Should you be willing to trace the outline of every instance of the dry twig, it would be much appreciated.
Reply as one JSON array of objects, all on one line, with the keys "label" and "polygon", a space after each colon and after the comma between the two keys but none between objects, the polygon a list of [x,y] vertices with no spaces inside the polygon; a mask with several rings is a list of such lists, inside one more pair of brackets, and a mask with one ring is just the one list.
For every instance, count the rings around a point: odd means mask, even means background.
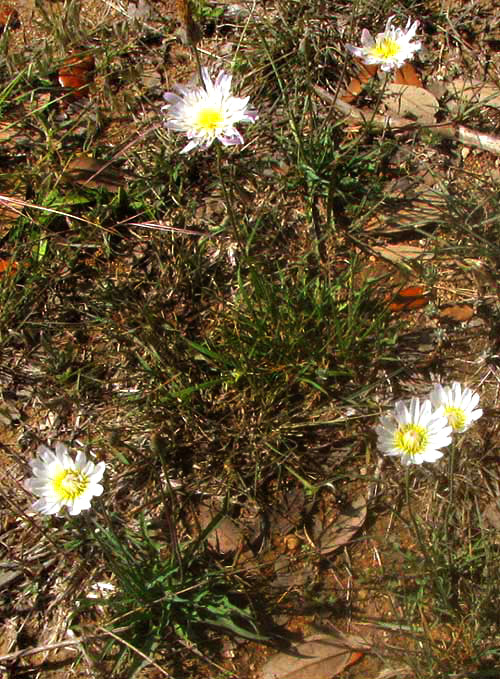
[{"label": "dry twig", "polygon": [[391,114],[387,115],[378,114],[371,111],[364,111],[334,96],[319,86],[314,86],[315,92],[325,101],[332,104],[337,110],[352,120],[373,125],[376,129],[390,129],[394,131],[403,131],[418,130],[424,128],[430,129],[438,135],[442,137],[456,141],[467,146],[473,146],[500,156],[500,138],[487,134],[447,121],[441,123],[431,124],[421,121],[416,121]]}]

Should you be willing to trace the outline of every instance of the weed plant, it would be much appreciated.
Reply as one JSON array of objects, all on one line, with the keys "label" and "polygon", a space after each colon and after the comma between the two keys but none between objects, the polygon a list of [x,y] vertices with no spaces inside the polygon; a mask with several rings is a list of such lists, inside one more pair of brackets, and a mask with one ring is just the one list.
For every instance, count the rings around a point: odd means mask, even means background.
[{"label": "weed plant", "polygon": [[[116,584],[116,590],[105,598],[88,598],[79,602],[79,614],[100,607],[112,612],[108,629],[114,633],[101,650],[102,656],[114,658],[112,674],[118,676],[125,672],[131,677],[143,666],[149,664],[149,659],[173,634],[188,644],[198,644],[210,637],[210,630],[222,630],[250,640],[262,641],[266,638],[258,633],[254,620],[255,616],[238,598],[237,594],[229,589],[230,576],[221,569],[208,568],[201,558],[203,539],[189,545],[181,547],[174,541],[168,550],[163,542],[155,540],[142,516],[136,533],[127,528],[117,534],[111,526],[117,519],[111,515],[108,527],[95,525],[93,531],[103,555],[103,566]],[[216,521],[209,528],[207,534],[214,528]]]}]

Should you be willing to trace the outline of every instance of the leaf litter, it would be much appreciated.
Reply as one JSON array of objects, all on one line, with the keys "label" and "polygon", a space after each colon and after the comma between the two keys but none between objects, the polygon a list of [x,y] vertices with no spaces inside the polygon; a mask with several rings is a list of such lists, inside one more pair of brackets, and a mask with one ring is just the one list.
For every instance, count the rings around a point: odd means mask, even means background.
[{"label": "leaf litter", "polygon": [[362,655],[370,650],[370,646],[365,640],[358,636],[339,633],[333,634],[314,634],[306,638],[300,643],[292,646],[288,652],[281,652],[271,657],[262,668],[261,675],[262,679],[329,679],[341,673],[345,669],[360,659]]},{"label": "leaf litter", "polygon": [[316,503],[305,526],[305,534],[311,545],[322,555],[328,555],[349,543],[365,522],[367,511],[366,499],[364,494],[360,494],[340,509],[326,505],[320,501],[320,507]]}]

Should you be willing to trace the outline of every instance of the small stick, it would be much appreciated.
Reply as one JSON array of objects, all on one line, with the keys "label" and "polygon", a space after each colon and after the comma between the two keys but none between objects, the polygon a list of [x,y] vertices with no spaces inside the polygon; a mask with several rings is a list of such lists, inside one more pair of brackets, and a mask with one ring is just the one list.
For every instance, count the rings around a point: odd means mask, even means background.
[{"label": "small stick", "polygon": [[456,141],[467,146],[473,146],[500,156],[500,138],[484,133],[447,121],[440,123],[430,124],[425,122],[417,121],[391,114],[387,115],[378,114],[371,111],[364,111],[340,99],[336,99],[333,95],[319,86],[314,86],[315,93],[325,101],[332,104],[336,109],[347,117],[359,122],[369,123],[379,130],[388,128],[397,131],[417,130],[425,128],[431,130],[442,137]]},{"label": "small stick", "polygon": [[83,638],[79,638],[53,643],[31,648],[21,650],[8,654],[0,656],[0,663],[9,662],[22,657],[69,646],[77,646],[87,641],[102,638],[102,634],[97,635],[91,635]]}]

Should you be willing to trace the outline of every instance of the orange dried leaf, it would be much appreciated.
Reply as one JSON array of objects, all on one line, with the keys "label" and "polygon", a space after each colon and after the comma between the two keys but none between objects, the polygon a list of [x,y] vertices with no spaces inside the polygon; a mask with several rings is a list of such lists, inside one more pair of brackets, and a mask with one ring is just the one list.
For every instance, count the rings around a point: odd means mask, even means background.
[{"label": "orange dried leaf", "polygon": [[350,658],[346,666],[346,668],[351,666],[360,660],[364,655],[365,654],[359,651],[356,651],[352,653]]},{"label": "orange dried leaf", "polygon": [[423,88],[423,84],[421,79],[418,73],[414,67],[411,63],[406,63],[400,68],[395,70],[394,74],[393,83],[395,84],[410,85]]},{"label": "orange dried leaf", "polygon": [[440,318],[445,319],[450,321],[461,322],[465,322],[470,320],[474,315],[474,309],[467,305],[453,305],[445,307],[441,310],[440,314]]},{"label": "orange dried leaf", "polygon": [[357,64],[358,68],[359,76],[360,80],[365,84],[372,78],[375,76],[378,70],[378,65],[371,65],[365,64],[361,59],[357,58],[355,60]]},{"label": "orange dried leaf", "polygon": [[94,58],[90,55],[83,56],[79,55],[71,55],[65,59],[65,61],[58,73],[58,81],[61,86],[71,91],[71,96],[75,99],[81,98],[88,95],[89,85],[93,79],[93,73],[95,66]]},{"label": "orange dried leaf", "polygon": [[347,86],[347,92],[341,98],[344,102],[350,103],[354,101],[360,93],[362,89],[362,85],[361,81],[357,78],[353,77]]},{"label": "orange dried leaf", "polygon": [[7,26],[11,28],[19,28],[20,24],[19,15],[16,9],[11,5],[2,1],[0,4],[0,32],[2,32]]},{"label": "orange dried leaf", "polygon": [[401,289],[393,300],[389,305],[389,309],[393,312],[399,312],[408,311],[421,308],[429,302],[428,294],[423,287],[417,286],[409,286],[409,287]]},{"label": "orange dried leaf", "polygon": [[347,103],[352,103],[361,92],[363,85],[365,85],[374,77],[379,67],[375,65],[365,65],[361,59],[356,58],[355,60],[357,65],[358,72],[357,76],[352,78],[347,86],[347,92],[340,98]]},{"label": "orange dried leaf", "polygon": [[0,259],[0,274],[6,273],[13,274],[17,271],[18,267],[18,262],[6,259]]}]

